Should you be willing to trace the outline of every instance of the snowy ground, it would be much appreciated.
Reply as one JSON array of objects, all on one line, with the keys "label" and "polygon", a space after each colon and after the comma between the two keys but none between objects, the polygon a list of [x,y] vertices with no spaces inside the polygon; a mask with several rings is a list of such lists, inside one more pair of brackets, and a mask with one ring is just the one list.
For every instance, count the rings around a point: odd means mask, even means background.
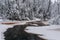
[{"label": "snowy ground", "polygon": [[49,26],[39,27],[27,27],[27,29],[30,29],[26,32],[32,33],[43,34],[43,36],[40,36],[49,40],[60,40],[60,25],[51,25],[53,26]]},{"label": "snowy ground", "polygon": [[0,24],[0,40],[4,40],[4,37],[3,33],[9,28],[14,27],[9,25],[4,25]]},{"label": "snowy ground", "polygon": [[[25,28],[30,30],[24,30],[30,33],[43,34],[43,36],[40,36],[49,40],[60,40],[60,25],[51,25],[53,26],[49,26],[37,27],[29,27]],[[0,40],[4,40],[3,32],[4,32],[9,28],[14,27],[10,25],[4,25],[0,24]],[[59,30],[58,31],[58,29],[59,29]]]}]

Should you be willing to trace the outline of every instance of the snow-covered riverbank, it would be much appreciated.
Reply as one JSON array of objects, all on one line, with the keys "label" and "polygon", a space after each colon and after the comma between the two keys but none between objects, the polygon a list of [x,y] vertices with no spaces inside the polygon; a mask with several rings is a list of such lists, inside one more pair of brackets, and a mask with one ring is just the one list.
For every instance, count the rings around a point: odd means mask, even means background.
[{"label": "snow-covered riverbank", "polygon": [[53,26],[49,26],[39,27],[28,27],[26,28],[30,30],[26,31],[30,33],[43,34],[43,36],[40,36],[49,40],[60,40],[60,31],[57,29],[60,29],[60,25],[51,25]]},{"label": "snow-covered riverbank", "polygon": [[9,25],[4,25],[0,24],[0,40],[4,40],[4,37],[3,33],[9,28],[14,27]]},{"label": "snow-covered riverbank", "polygon": [[[39,34],[43,34],[43,36],[40,36],[49,40],[60,40],[60,31],[56,30],[56,29],[60,28],[60,25],[51,25],[53,26],[49,26],[37,27],[29,27],[25,28],[30,30],[25,30],[26,32]],[[0,24],[0,40],[4,40],[3,32],[4,32],[9,28],[14,27],[10,25],[4,25]]]}]

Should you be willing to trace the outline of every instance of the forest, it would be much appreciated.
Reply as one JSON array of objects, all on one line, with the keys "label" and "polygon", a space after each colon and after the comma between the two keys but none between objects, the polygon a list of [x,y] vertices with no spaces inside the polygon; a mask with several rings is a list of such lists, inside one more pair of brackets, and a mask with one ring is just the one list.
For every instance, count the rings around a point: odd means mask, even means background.
[{"label": "forest", "polygon": [[[60,38],[60,31],[59,33],[60,29],[60,0],[53,0],[55,1],[51,0],[0,0],[0,40],[52,40],[50,39],[55,40],[60,40],[59,36]],[[2,22],[1,20],[2,18]]]},{"label": "forest", "polygon": [[[8,20],[18,20],[18,21],[22,21],[22,20],[36,20],[36,19],[40,19],[41,21],[49,21],[50,22],[50,24],[60,24],[59,21],[60,21],[60,7],[59,7],[60,6],[60,3],[59,0],[58,1],[54,1],[54,3],[51,0],[0,0],[0,17],[2,17],[3,19],[8,19]],[[50,20],[52,20],[50,21]],[[58,21],[57,21],[58,20]],[[52,21],[52,22],[51,21]]]},{"label": "forest", "polygon": [[[59,15],[59,12],[58,11],[59,11],[59,3],[57,2],[54,3],[54,4],[51,2],[51,0],[4,0],[4,1],[0,0],[0,17],[2,17],[3,19],[8,19],[8,20],[19,20],[19,21],[22,21],[22,20],[36,20],[36,19],[40,19],[40,20],[45,21],[47,20],[48,21],[48,20],[51,20],[53,17],[56,21],[58,18],[56,18],[57,15]],[[53,10],[53,11],[52,10]],[[55,18],[54,17],[55,17]],[[56,18],[56,19],[55,18]],[[59,23],[58,23],[59,24]]]}]

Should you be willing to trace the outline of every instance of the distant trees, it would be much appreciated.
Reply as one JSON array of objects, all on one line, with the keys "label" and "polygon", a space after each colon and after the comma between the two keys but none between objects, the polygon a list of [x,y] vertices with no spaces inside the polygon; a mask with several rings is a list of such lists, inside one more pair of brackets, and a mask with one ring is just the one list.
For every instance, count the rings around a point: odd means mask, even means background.
[{"label": "distant trees", "polygon": [[[38,18],[43,20],[45,20],[50,18],[51,11],[50,10],[51,10],[51,0],[13,0],[11,1],[11,0],[5,0],[5,2],[3,2],[0,4],[1,6],[0,7],[1,9],[0,9],[0,14],[4,16],[4,18],[6,18],[6,19],[10,19],[10,20],[34,20],[34,18]],[[4,6],[3,3],[4,3]],[[2,10],[4,10],[2,11]],[[5,11],[3,12],[3,11]]]},{"label": "distant trees", "polygon": [[[43,1],[42,7],[44,8],[42,8],[43,12],[43,20],[48,20],[50,18],[51,12],[51,0],[46,0],[48,1],[44,0]],[[44,2],[45,2],[45,3],[44,4]]]},{"label": "distant trees", "polygon": [[51,19],[50,20],[51,24],[57,24],[55,25],[60,24],[59,20],[60,22],[60,2],[56,2],[56,0],[54,4],[52,4],[51,13]]}]

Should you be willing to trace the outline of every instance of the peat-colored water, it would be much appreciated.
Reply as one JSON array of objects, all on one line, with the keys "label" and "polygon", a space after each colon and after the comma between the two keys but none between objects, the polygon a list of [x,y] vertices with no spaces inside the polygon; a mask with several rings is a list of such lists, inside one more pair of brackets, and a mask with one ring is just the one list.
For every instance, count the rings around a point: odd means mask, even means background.
[{"label": "peat-colored water", "polygon": [[28,25],[17,25],[12,28],[8,28],[7,31],[4,32],[5,40],[47,40],[45,39],[40,37],[36,34],[28,33],[25,31],[24,31],[27,26]]}]

